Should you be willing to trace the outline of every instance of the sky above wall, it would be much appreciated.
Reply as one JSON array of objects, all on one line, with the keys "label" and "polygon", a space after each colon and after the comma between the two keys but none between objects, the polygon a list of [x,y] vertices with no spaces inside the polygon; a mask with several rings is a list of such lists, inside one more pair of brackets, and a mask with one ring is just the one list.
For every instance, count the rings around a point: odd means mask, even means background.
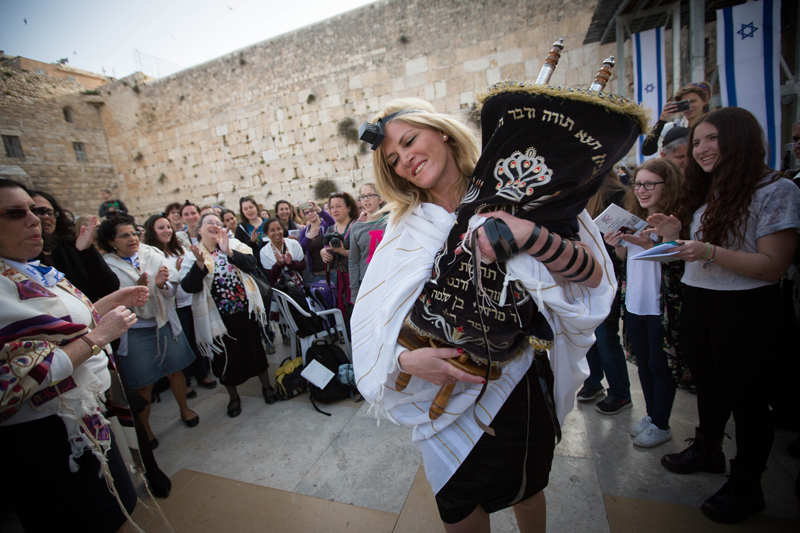
[{"label": "sky above wall", "polygon": [[[171,73],[177,67],[188,68],[267,39],[304,27],[370,3],[375,0],[139,0],[131,1],[107,0],[0,0],[0,49],[7,55],[24,57],[50,63],[67,57],[69,66],[121,78],[139,70],[156,77]],[[139,63],[135,59],[135,50],[139,51]]]}]

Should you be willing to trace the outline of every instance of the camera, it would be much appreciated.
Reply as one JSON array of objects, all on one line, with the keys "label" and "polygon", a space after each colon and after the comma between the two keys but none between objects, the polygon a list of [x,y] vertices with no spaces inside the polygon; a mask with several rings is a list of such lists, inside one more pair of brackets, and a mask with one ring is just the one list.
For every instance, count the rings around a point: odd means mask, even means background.
[{"label": "camera", "polygon": [[327,233],[323,235],[323,244],[331,246],[333,248],[339,248],[342,244],[342,239],[343,239],[342,235],[337,232]]},{"label": "camera", "polygon": [[362,123],[358,131],[359,139],[370,144],[373,151],[375,151],[381,143],[385,136],[385,131],[383,121],[379,120],[377,124],[374,124],[366,121]]},{"label": "camera", "polygon": [[675,102],[676,106],[676,112],[683,112],[689,110],[690,106],[690,104],[689,100],[683,100]]}]

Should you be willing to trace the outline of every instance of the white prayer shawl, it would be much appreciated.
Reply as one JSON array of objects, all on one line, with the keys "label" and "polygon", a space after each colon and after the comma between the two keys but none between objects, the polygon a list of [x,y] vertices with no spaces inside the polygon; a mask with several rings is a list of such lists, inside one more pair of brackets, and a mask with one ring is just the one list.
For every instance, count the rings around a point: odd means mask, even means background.
[{"label": "white prayer shawl", "polygon": [[[204,255],[204,265],[208,272],[204,279],[204,289],[198,293],[194,293],[192,299],[192,311],[195,328],[196,344],[202,355],[213,360],[215,354],[224,353],[225,349],[223,338],[228,333],[211,294],[214,275],[214,268],[213,257],[199,240],[198,245]],[[239,268],[235,268],[244,287],[248,303],[249,315],[254,317],[262,326],[267,324],[268,315],[260,292],[251,275],[243,272]],[[230,249],[246,255],[252,255],[252,249],[235,238],[229,238]],[[181,267],[181,279],[197,261],[193,253],[187,253]]]},{"label": "white prayer shawl", "polygon": [[[135,269],[131,263],[113,253],[108,253],[103,256],[109,266],[119,279],[121,288],[135,286],[142,273],[148,273],[149,301],[143,306],[130,308],[141,319],[155,318],[159,329],[169,322],[173,336],[177,337],[182,331],[182,326],[175,310],[174,299],[177,286],[180,282],[178,271],[167,260],[165,254],[157,248],[141,243],[138,250],[139,270]],[[168,270],[168,280],[171,284],[170,291],[164,291],[156,287],[155,278],[161,266],[166,266]],[[122,351],[127,354],[127,349]]]},{"label": "white prayer shawl", "polygon": [[[413,441],[423,454],[426,474],[434,492],[438,492],[462,463],[483,433],[474,420],[475,400],[481,389],[480,385],[458,382],[444,414],[434,422],[428,418],[429,408],[440,387],[414,377],[402,393],[394,388],[399,369],[396,358],[405,350],[396,343],[402,323],[432,272],[433,259],[443,245],[456,217],[434,204],[421,204],[404,222],[397,224],[390,220],[385,236],[374,255],[361,286],[351,321],[355,378],[360,392],[371,404],[369,411],[377,417],[413,427]],[[508,275],[521,281],[531,293],[555,334],[554,346],[549,355],[555,380],[554,395],[558,419],[561,424],[574,405],[575,392],[589,374],[585,354],[594,342],[594,330],[608,315],[616,289],[613,267],[598,230],[585,210],[579,217],[581,240],[589,246],[603,272],[602,284],[595,289],[580,286],[553,276],[542,264],[526,254],[518,254],[507,263]],[[533,349],[526,345],[522,356],[503,367],[502,378],[490,382],[478,408],[478,417],[488,425],[532,363]]]}]

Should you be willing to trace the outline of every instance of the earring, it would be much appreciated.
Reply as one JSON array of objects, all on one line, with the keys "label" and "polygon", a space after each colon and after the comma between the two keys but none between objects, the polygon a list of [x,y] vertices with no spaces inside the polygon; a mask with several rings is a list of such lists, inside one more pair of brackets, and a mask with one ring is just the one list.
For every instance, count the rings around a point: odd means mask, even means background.
[{"label": "earring", "polygon": [[448,140],[448,135],[446,134],[443,135],[443,140],[446,141]]}]

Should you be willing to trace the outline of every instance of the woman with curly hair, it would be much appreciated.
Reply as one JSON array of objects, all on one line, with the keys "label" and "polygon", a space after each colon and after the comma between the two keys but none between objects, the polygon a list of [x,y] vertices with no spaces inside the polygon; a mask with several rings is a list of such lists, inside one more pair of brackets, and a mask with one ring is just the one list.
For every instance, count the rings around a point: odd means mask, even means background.
[{"label": "woman with curly hair", "polygon": [[[654,447],[672,439],[669,422],[676,391],[675,371],[678,379],[683,377],[683,353],[677,353],[673,335],[678,324],[674,300],[670,300],[670,289],[675,289],[683,273],[683,261],[664,263],[633,260],[633,256],[656,245],[651,235],[625,235],[621,230],[604,234],[604,241],[613,247],[614,252],[625,264],[622,269],[622,306],[625,322],[624,337],[635,358],[646,406],[646,415],[629,430],[635,446],[646,448]],[[626,210],[643,219],[655,213],[671,214],[676,211],[682,175],[680,167],[672,161],[665,159],[651,159],[635,170],[625,205]]]},{"label": "woman with curly hair", "polygon": [[[180,281],[178,273],[168,262],[163,252],[157,248],[139,242],[140,233],[133,227],[130,217],[115,216],[105,220],[99,227],[97,236],[100,247],[106,252],[104,258],[118,278],[121,287],[147,286],[151,297],[147,304],[131,308],[139,318],[138,323],[128,331],[121,341],[116,363],[123,368],[128,386],[136,390],[150,403],[153,385],[160,379],[166,376],[179,408],[180,416],[185,425],[191,428],[199,424],[199,416],[190,409],[186,402],[186,381],[181,371],[193,363],[195,357],[184,334],[176,312],[174,299],[177,286]],[[153,450],[159,445],[149,423],[150,405],[138,414]]]},{"label": "woman with curly hair", "polygon": [[[678,258],[685,261],[683,305],[679,336],[697,391],[699,422],[693,443],[683,452],[663,456],[662,465],[674,472],[688,474],[701,471],[724,474],[726,468],[722,444],[726,424],[732,413],[736,424],[736,458],[732,460],[729,481],[700,508],[713,521],[735,523],[764,510],[765,504],[760,482],[774,440],[774,428],[769,415],[768,392],[784,363],[775,359],[782,353],[775,341],[783,320],[778,282],[786,272],[797,245],[800,228],[800,189],[764,164],[766,152],[761,127],[751,112],[732,106],[708,113],[695,125],[689,137],[693,156],[688,165],[676,215],[655,214],[647,219],[659,236],[679,242]],[[757,353],[753,351],[756,335],[759,341]]]},{"label": "woman with curly hair", "polygon": [[257,255],[264,243],[264,239],[266,234],[263,225],[264,220],[260,215],[260,206],[253,198],[246,196],[239,199],[240,213],[241,221],[235,231],[235,239],[247,245],[251,248],[253,255]]}]

